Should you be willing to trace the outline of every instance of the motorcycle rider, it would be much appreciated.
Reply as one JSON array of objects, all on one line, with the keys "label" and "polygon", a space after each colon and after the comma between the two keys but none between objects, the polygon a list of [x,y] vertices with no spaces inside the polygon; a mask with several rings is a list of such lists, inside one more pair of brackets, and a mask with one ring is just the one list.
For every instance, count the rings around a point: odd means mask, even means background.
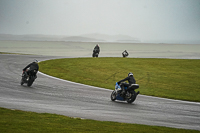
[{"label": "motorcycle rider", "polygon": [[93,52],[96,53],[100,54],[98,53],[100,53],[100,48],[98,43],[94,48]]},{"label": "motorcycle rider", "polygon": [[[36,60],[33,61],[33,62],[26,66],[23,70],[23,74],[24,76],[24,72],[26,76],[30,74],[30,73],[34,75],[36,79],[37,77],[37,75],[36,75],[39,69],[38,61]],[[36,72],[33,72],[33,70],[36,70]],[[27,72],[26,69],[28,68],[29,68]]]},{"label": "motorcycle rider", "polygon": [[127,57],[129,55],[127,51],[126,50],[122,52],[122,56],[125,57]]},{"label": "motorcycle rider", "polygon": [[[121,83],[120,87],[121,85],[122,93],[120,93],[124,96],[126,93],[126,89],[125,91],[124,87],[128,87],[132,84],[136,84],[136,81],[134,77],[133,78],[133,74],[134,73],[130,72],[128,73],[128,77],[126,77],[126,78],[119,81],[118,83],[119,85]],[[124,82],[124,81],[128,80],[129,83]],[[139,91],[136,93],[139,94]],[[121,82],[122,82],[123,82],[122,84]]]}]

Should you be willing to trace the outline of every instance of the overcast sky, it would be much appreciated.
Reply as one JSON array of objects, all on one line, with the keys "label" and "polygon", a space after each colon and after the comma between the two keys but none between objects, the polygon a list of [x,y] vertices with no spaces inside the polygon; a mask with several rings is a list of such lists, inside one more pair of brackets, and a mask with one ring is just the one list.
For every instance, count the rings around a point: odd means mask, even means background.
[{"label": "overcast sky", "polygon": [[56,35],[65,35],[69,36],[74,35],[79,35],[93,33],[98,33],[112,35],[116,35],[120,34],[138,38],[141,40],[200,40],[200,0],[0,0],[0,34],[33,34]]}]

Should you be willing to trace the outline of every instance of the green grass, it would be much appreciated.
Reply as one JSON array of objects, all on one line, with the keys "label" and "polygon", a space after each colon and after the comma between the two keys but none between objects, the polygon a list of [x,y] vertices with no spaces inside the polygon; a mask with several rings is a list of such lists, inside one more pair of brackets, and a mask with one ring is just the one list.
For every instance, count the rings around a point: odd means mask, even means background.
[{"label": "green grass", "polygon": [[114,89],[114,83],[126,77],[129,72],[133,72],[136,80],[136,83],[140,85],[140,88],[137,90],[140,90],[141,94],[167,98],[194,101],[200,102],[200,81],[200,60],[182,59],[166,59],[126,58],[68,58],[64,59],[60,59],[44,61],[39,63],[40,69],[41,72],[60,78],[80,83],[101,87],[110,89]]},{"label": "green grass", "polygon": [[164,127],[154,126],[150,126],[135,124],[129,124],[113,122],[106,122],[91,120],[82,119],[78,118],[73,118],[60,115],[44,113],[41,114],[32,112],[28,112],[16,110],[12,110],[0,108],[0,132],[3,133],[41,133],[39,132],[46,133],[50,133],[54,132],[58,133],[62,132],[65,133],[69,132],[72,133],[90,133],[94,132],[111,133],[115,133],[113,132],[120,133],[134,133],[132,132],[142,133],[146,132],[151,133],[184,133],[195,133],[200,132],[200,131],[179,129]]},{"label": "green grass", "polygon": [[[200,60],[159,59],[148,59],[126,58],[79,58],[71,59],[61,59],[45,61],[39,63],[40,71],[53,76],[81,83],[112,89],[114,89],[115,82],[118,81],[127,76],[128,72],[133,72],[137,82],[140,86],[139,90],[143,94],[178,99],[194,101],[200,101],[199,95],[200,85],[199,81],[200,77]],[[122,123],[112,122],[106,122],[69,117],[60,115],[44,113],[41,114],[32,112],[28,112],[16,110],[12,110],[0,108],[0,132],[12,133],[35,132],[49,133],[50,132],[76,132],[86,133],[95,132],[100,132],[104,133],[109,132],[131,133],[133,132],[142,133],[146,132],[151,133],[195,133],[200,131],[192,130],[188,130],[164,127]]]},{"label": "green grass", "polygon": [[31,54],[26,54],[18,53],[14,53],[4,52],[0,52],[0,54],[9,54],[22,55],[29,55]]}]

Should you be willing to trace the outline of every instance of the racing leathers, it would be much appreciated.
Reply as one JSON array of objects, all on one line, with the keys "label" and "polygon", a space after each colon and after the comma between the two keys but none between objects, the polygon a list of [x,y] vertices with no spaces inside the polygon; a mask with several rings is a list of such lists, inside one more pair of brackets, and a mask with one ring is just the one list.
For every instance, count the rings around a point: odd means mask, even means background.
[{"label": "racing leathers", "polygon": [[122,56],[125,57],[127,57],[129,55],[127,51],[126,50],[122,52]]},{"label": "racing leathers", "polygon": [[[136,82],[135,77],[134,79],[133,75],[131,75],[122,80],[118,82],[119,85],[122,81],[123,83],[119,86],[121,86],[123,96],[125,93],[126,93],[124,87],[128,87],[132,84],[135,84]],[[128,83],[124,82],[124,81],[128,80]]]},{"label": "racing leathers", "polygon": [[[33,74],[35,77],[39,69],[39,67],[38,63],[34,62],[33,62],[31,63],[24,68],[23,71],[25,72],[27,68],[29,68],[27,72],[28,76],[30,74]],[[36,70],[35,71],[35,72],[32,71]]]},{"label": "racing leathers", "polygon": [[99,54],[100,53],[100,49],[99,45],[96,45],[93,51],[94,53],[98,53]]}]

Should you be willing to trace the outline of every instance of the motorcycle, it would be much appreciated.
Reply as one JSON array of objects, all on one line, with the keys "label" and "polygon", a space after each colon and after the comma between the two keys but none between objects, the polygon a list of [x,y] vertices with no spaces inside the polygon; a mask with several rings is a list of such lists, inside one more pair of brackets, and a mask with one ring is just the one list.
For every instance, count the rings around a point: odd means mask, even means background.
[{"label": "motorcycle", "polygon": [[98,49],[94,49],[93,52],[92,57],[98,57],[99,53],[99,50]]},{"label": "motorcycle", "polygon": [[124,87],[126,93],[124,95],[120,92],[122,92],[122,90],[119,84],[116,82],[115,86],[115,90],[111,93],[111,100],[113,101],[117,100],[122,101],[127,101],[127,103],[131,103],[135,101],[136,98],[139,93],[139,90],[136,94],[135,89],[137,89],[139,88],[139,85],[137,84],[132,84],[132,85],[128,87]]},{"label": "motorcycle", "polygon": [[37,77],[36,75],[37,71],[38,70],[31,70],[28,68],[27,70],[22,73],[22,77],[20,85],[21,84],[22,86],[24,83],[28,84],[26,85],[30,87],[33,83]]},{"label": "motorcycle", "polygon": [[127,57],[129,55],[127,51],[125,50],[122,54],[123,57]]}]

